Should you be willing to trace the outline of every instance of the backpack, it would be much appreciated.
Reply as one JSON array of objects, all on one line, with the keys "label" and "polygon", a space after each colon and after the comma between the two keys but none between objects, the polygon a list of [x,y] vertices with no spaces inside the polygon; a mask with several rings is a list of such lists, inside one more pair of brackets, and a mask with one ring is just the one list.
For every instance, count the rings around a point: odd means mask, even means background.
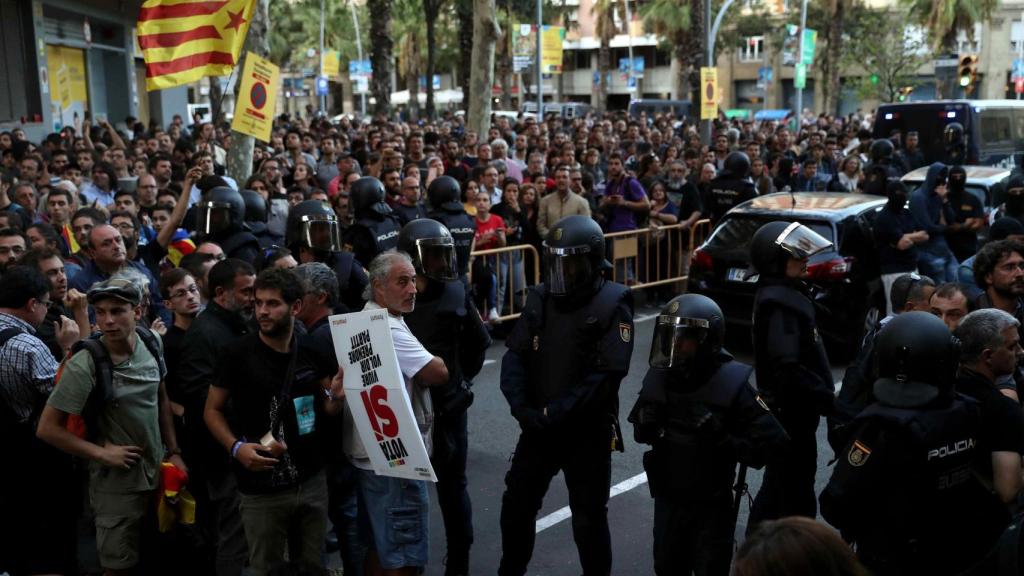
[{"label": "backpack", "polygon": [[[81,415],[70,415],[67,426],[68,430],[81,438],[91,440],[95,439],[97,430],[97,417],[104,406],[114,402],[113,365],[109,353],[96,334],[73,344],[68,359],[83,350],[89,352],[95,366],[96,383],[88,397]],[[152,356],[156,359],[161,381],[166,376],[167,368],[156,335],[146,327],[136,325],[136,333]],[[56,373],[56,380],[59,384],[67,358]]]}]

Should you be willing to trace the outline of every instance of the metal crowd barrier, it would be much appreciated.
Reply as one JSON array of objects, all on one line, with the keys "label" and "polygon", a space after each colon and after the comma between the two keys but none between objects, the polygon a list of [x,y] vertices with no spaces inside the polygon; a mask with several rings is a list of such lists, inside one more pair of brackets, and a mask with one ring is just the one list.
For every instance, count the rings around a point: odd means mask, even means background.
[{"label": "metal crowd barrier", "polygon": [[[678,224],[605,234],[608,260],[613,264],[612,280],[625,283],[634,290],[658,286],[673,285],[677,293],[685,293],[691,252],[703,242],[711,232],[711,220],[703,219],[688,227]],[[528,275],[532,276],[532,285],[541,282],[541,261],[537,250],[531,245],[517,245],[472,252],[474,258],[487,258],[496,278],[500,322],[519,318],[525,302]],[[509,313],[503,313],[506,300]]]},{"label": "metal crowd barrier", "polygon": [[690,228],[680,224],[649,227],[633,230],[605,234],[608,257],[613,266],[612,277],[613,281],[624,283],[634,290],[657,286],[672,285],[677,293],[685,292],[688,277],[690,256],[693,250],[706,239],[711,230],[710,219],[696,221]]},{"label": "metal crowd barrier", "polygon": [[[513,320],[519,317],[525,304],[527,286],[540,283],[540,258],[536,247],[526,244],[474,251],[470,254],[475,259],[485,258],[495,275],[498,303],[499,321]],[[508,304],[508,314],[503,314],[506,300]],[[532,282],[528,284],[527,279],[528,274],[532,276]],[[486,315],[487,310],[481,310],[482,314]]]}]

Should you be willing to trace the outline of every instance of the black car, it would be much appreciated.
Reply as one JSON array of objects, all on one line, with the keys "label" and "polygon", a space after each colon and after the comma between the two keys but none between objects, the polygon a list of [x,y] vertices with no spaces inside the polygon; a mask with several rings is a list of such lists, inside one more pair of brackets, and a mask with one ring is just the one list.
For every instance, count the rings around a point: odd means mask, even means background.
[{"label": "black car", "polygon": [[694,251],[691,260],[689,287],[692,292],[703,294],[715,300],[725,313],[727,322],[734,326],[750,327],[752,323],[752,311],[757,275],[750,262],[750,242],[755,232],[765,223],[778,220],[802,223],[832,242],[834,247],[811,258],[808,263],[806,280],[812,285],[811,295],[817,309],[819,329],[826,342],[837,346],[840,351],[850,355],[855,354],[867,326],[874,324],[885,314],[884,292],[880,278],[877,250],[874,245],[872,225],[875,217],[886,201],[884,197],[845,193],[807,192],[803,193],[779,193],[758,197],[743,203],[729,211],[703,244]]}]

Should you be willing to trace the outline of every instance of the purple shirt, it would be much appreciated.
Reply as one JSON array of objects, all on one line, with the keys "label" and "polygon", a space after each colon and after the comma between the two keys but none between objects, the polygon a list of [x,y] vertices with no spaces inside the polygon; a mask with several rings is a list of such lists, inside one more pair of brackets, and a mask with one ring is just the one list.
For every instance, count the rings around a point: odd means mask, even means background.
[{"label": "purple shirt", "polygon": [[[625,197],[626,201],[635,202],[643,200],[646,196],[643,186],[634,178],[626,176],[617,181],[608,180],[605,190],[605,196],[621,195]],[[608,223],[608,232],[634,230],[638,227],[634,211],[625,206],[612,206]]]}]

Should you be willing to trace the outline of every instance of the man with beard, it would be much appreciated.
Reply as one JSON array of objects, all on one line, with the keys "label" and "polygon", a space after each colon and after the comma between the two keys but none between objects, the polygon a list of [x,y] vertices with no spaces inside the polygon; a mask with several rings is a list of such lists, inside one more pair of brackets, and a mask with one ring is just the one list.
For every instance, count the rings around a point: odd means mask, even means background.
[{"label": "man with beard", "polygon": [[36,335],[44,342],[58,362],[64,358],[66,351],[60,340],[61,334],[66,332],[70,323],[77,323],[79,334],[88,335],[91,331],[85,294],[73,289],[68,290],[68,281],[63,260],[58,252],[49,248],[29,250],[18,260],[18,264],[35,268],[50,280],[50,304],[43,322],[36,328]]},{"label": "man with beard", "polygon": [[196,496],[209,498],[212,514],[198,520],[216,536],[216,576],[239,576],[249,555],[239,511],[239,496],[234,476],[231,472],[228,457],[210,434],[203,420],[203,414],[209,389],[216,378],[226,346],[250,332],[245,320],[251,317],[255,271],[251,265],[241,260],[229,258],[217,263],[209,272],[207,285],[211,298],[204,312],[196,318],[186,332],[179,362],[174,366],[168,364],[168,369],[177,372],[175,385],[179,388],[171,395],[183,399],[186,439],[185,445],[193,450],[185,454],[186,460],[193,463],[192,489],[204,490],[208,493]]},{"label": "man with beard", "polygon": [[380,180],[384,186],[385,194],[385,198],[389,206],[393,206],[398,203],[401,197],[401,185],[402,179],[398,170],[390,168],[386,168],[382,171]]},{"label": "man with beard", "polygon": [[[990,243],[983,247],[974,260],[974,277],[978,287],[984,291],[975,301],[975,309],[994,308],[1002,310],[1010,314],[1020,322],[1024,317],[1024,245],[1015,240],[1003,240]],[[1011,398],[1019,401],[1019,390],[1024,384],[1024,369],[1019,363],[1012,376],[1000,379],[995,383],[1001,392]]]},{"label": "man with beard", "polygon": [[[232,458],[241,498],[241,517],[250,547],[249,560],[253,573],[262,576],[288,563],[305,566],[319,566],[327,521],[328,498],[321,435],[326,418],[339,412],[343,403],[342,370],[331,371],[329,356],[319,355],[295,329],[295,318],[302,306],[304,288],[298,276],[291,270],[272,268],[263,271],[254,283],[254,311],[259,330],[226,345],[218,378],[212,382],[205,408],[205,422],[222,448]],[[229,400],[232,404],[230,425],[225,411]]]},{"label": "man with beard", "polygon": [[24,254],[27,248],[27,241],[24,235],[19,229],[10,227],[0,229],[0,276],[2,276],[3,272],[19,258]]}]

